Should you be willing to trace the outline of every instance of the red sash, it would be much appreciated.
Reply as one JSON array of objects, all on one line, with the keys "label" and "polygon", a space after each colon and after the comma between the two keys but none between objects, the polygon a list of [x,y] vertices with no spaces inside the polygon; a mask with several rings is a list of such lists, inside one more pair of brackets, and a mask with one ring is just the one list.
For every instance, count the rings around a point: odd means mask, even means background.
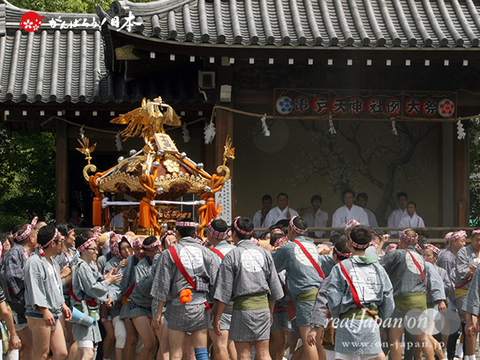
[{"label": "red sash", "polygon": [[347,282],[349,285],[352,295],[353,300],[356,306],[361,309],[365,309],[367,313],[371,315],[378,323],[380,323],[380,319],[379,319],[370,311],[362,306],[361,302],[360,302],[358,294],[352,280],[350,276],[341,262],[340,261],[340,265],[343,273],[346,278]]},{"label": "red sash", "polygon": [[[177,267],[185,279],[192,287],[196,292],[196,285],[192,278],[191,277],[185,269],[182,263],[179,258],[174,246],[171,246],[168,250],[170,253]],[[205,301],[206,311],[210,310],[210,306],[207,301],[206,303]]]},{"label": "red sash", "polygon": [[129,298],[132,293],[134,289],[136,284],[135,283],[133,284],[132,285],[125,294],[124,296],[128,298]]},{"label": "red sash", "polygon": [[472,281],[473,277],[472,275],[466,282],[460,285],[455,287],[455,289],[459,289],[465,286],[470,282]]},{"label": "red sash", "polygon": [[426,284],[424,275],[420,265],[413,255],[409,250],[405,248],[404,250],[406,250],[411,256],[413,261],[420,272],[422,279],[425,284],[427,293],[428,293],[428,289],[427,284]]},{"label": "red sash", "polygon": [[318,264],[319,263],[316,263],[311,255],[306,249],[298,240],[294,240],[293,242],[297,244],[309,260],[316,270],[321,278],[324,279],[325,279],[324,273],[323,272]]},{"label": "red sash", "polygon": [[[69,288],[69,293],[74,300],[76,302],[80,303],[83,301],[79,299],[74,295],[72,284],[71,282]],[[93,307],[98,305],[98,303],[94,300],[85,300],[87,305],[88,305]]]},{"label": "red sash", "polygon": [[224,258],[224,256],[222,252],[217,249],[213,248],[211,248],[211,252],[212,251],[216,254],[222,259]]}]

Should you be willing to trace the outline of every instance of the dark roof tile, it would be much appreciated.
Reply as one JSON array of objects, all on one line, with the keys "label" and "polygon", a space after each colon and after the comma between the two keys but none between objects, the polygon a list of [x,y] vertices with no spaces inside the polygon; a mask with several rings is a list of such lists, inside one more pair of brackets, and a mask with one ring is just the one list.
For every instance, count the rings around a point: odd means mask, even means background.
[{"label": "dark roof tile", "polygon": [[231,0],[227,1],[215,0],[208,2],[204,0],[164,0],[147,3],[133,3],[126,0],[113,2],[111,12],[127,15],[130,10],[136,16],[142,17],[145,25],[143,34],[147,37],[156,36],[166,41],[238,45],[314,46],[367,47],[452,47],[477,47],[480,42],[480,19],[475,3],[471,0],[361,0]]}]

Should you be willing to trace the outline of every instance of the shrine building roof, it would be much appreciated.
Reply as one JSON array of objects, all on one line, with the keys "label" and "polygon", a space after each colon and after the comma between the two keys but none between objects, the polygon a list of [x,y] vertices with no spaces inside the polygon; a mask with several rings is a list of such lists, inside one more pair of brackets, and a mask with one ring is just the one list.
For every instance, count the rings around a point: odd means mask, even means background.
[{"label": "shrine building roof", "polygon": [[134,30],[148,38],[158,38],[167,42],[220,45],[295,47],[356,48],[478,48],[480,40],[480,8],[477,0],[366,0],[362,1],[350,0],[215,0],[161,0],[148,3],[135,3],[125,0],[117,0],[112,3],[111,8],[107,13],[99,9],[98,14],[109,19],[119,16],[120,21],[133,14],[138,25]]},{"label": "shrine building roof", "polygon": [[45,102],[84,102],[89,103],[116,99],[106,78],[107,72],[104,59],[104,41],[98,24],[99,18],[94,14],[38,13],[43,23],[37,31],[20,30],[22,16],[30,10],[20,9],[6,2],[0,5],[0,102],[10,101]]}]

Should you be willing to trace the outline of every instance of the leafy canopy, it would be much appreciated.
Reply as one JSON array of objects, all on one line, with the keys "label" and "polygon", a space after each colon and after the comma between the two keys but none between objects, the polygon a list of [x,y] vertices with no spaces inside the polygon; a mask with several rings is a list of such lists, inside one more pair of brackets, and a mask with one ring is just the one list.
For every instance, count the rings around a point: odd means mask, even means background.
[{"label": "leafy canopy", "polygon": [[29,222],[35,215],[48,219],[53,217],[55,212],[55,142],[54,135],[50,133],[29,133],[25,135],[14,132],[9,138],[3,130],[0,134],[0,164],[2,164],[2,175],[0,179],[0,231],[10,231],[14,225]]}]

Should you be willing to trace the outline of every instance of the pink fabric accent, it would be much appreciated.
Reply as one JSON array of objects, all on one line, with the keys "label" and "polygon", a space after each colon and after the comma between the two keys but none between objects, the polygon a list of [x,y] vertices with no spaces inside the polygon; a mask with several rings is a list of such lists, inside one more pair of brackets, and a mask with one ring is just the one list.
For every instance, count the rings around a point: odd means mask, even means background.
[{"label": "pink fabric accent", "polygon": [[240,217],[241,216],[239,216],[234,219],[234,223],[233,223],[235,230],[242,234],[243,235],[248,236],[252,235],[253,231],[247,231],[243,230],[238,227],[237,222]]},{"label": "pink fabric accent", "polygon": [[161,246],[161,242],[158,240],[153,243],[149,245],[146,245],[142,244],[141,246],[145,249],[149,249],[159,246]]},{"label": "pink fabric accent", "polygon": [[403,231],[400,239],[405,241],[407,243],[411,244],[415,244],[418,240],[418,235],[417,233],[415,237],[411,237],[406,234],[407,230],[408,231],[413,229],[408,228]]},{"label": "pink fabric accent", "polygon": [[220,232],[214,229],[211,224],[212,223],[211,221],[208,225],[207,229],[209,234],[214,238],[222,240],[226,239],[229,237],[228,234],[228,230],[224,232]]},{"label": "pink fabric accent", "polygon": [[334,251],[338,254],[337,255],[347,258],[348,258],[352,256],[352,253],[348,253],[340,252],[339,249],[338,251],[336,247],[334,247]]},{"label": "pink fabric accent", "polygon": [[183,222],[177,221],[175,225],[177,227],[195,227],[195,229],[198,225],[198,223],[194,222]]},{"label": "pink fabric accent", "polygon": [[295,231],[293,232],[300,234],[300,235],[304,235],[307,231],[307,229],[303,230],[296,227],[294,223],[294,219],[298,217],[299,216],[294,216],[290,219],[289,223],[290,227]]},{"label": "pink fabric accent", "polygon": [[389,244],[385,249],[385,252],[389,252],[387,251],[391,249],[391,248],[396,249],[398,248],[398,244],[397,244],[391,243],[393,244]]},{"label": "pink fabric accent", "polygon": [[285,237],[278,238],[275,242],[273,246],[276,247],[278,247],[288,242],[288,238],[287,236],[283,236]]},{"label": "pink fabric accent", "polygon": [[17,242],[21,242],[25,240],[26,238],[30,236],[32,230],[38,221],[38,217],[34,217],[29,225],[28,223],[26,229],[22,234],[18,234],[18,231],[15,235],[15,239]]},{"label": "pink fabric accent", "polygon": [[424,244],[424,247],[433,251],[434,253],[438,255],[440,251],[440,249],[432,244],[426,243],[428,244]]}]

